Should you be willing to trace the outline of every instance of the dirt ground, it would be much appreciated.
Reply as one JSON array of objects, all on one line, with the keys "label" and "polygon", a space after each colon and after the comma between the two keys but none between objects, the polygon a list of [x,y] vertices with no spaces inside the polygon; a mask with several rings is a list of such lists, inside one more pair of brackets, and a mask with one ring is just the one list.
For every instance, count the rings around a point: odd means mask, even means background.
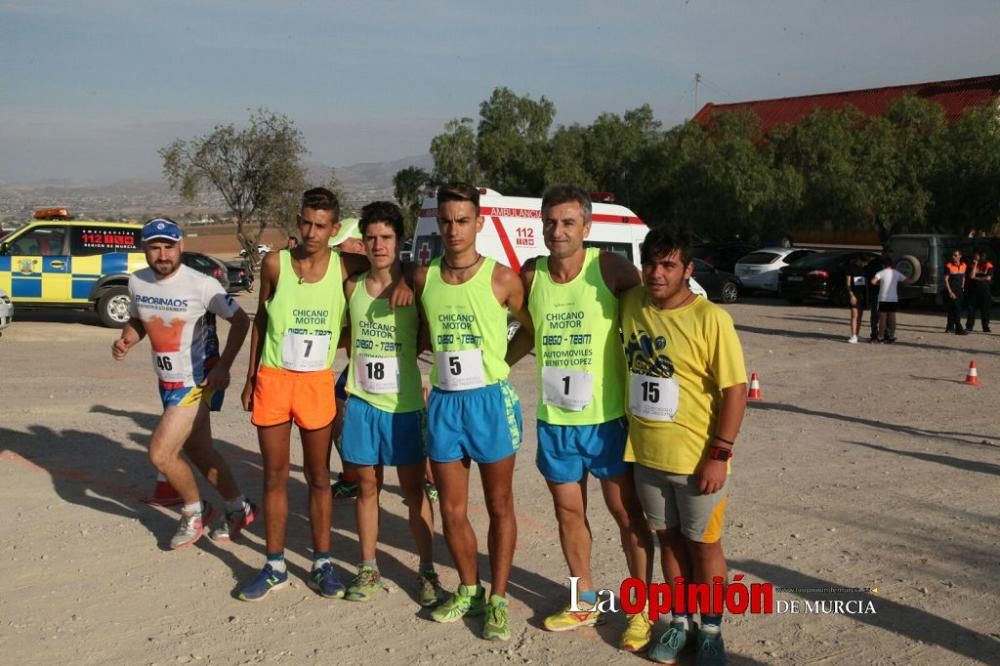
[{"label": "dirt ground", "polygon": [[[513,639],[504,645],[478,639],[479,621],[441,626],[430,621],[412,598],[414,556],[394,475],[388,473],[379,554],[388,592],[370,605],[321,599],[304,585],[309,547],[300,452],[294,448],[288,550],[292,585],[257,604],[239,602],[233,592],[263,564],[262,525],[255,523],[247,539],[222,547],[206,539],[179,553],[164,549],[175,526],[176,512],[140,504],[156,480],[144,450],[160,410],[148,354],[140,347],[123,363],[113,363],[108,348],[116,332],[99,327],[93,314],[22,312],[0,340],[0,520],[5,580],[0,598],[0,655],[6,664],[341,663],[640,663],[645,659],[615,649],[625,619],[620,613],[598,628],[553,635],[540,629],[542,618],[567,602],[566,574],[548,492],[534,465],[534,376],[529,362],[516,367],[511,376],[525,406],[525,442],[517,460],[515,487],[519,534],[511,587]],[[896,346],[847,345],[846,312],[831,307],[789,307],[776,300],[760,299],[728,307],[737,322],[749,369],[759,374],[765,401],[751,404],[737,446],[724,541],[732,573],[775,584],[780,601],[869,600],[875,612],[855,615],[812,613],[727,616],[724,630],[731,664],[927,664],[1000,663],[1000,344],[1000,335],[945,336],[941,313],[903,314]],[[214,420],[215,440],[251,497],[260,498],[261,473],[254,431],[231,390],[225,409]],[[613,523],[591,485],[595,580],[612,589],[627,575]],[[352,501],[335,504],[333,553],[344,577],[358,560]],[[480,540],[481,570],[487,572],[482,494],[473,483],[472,515]],[[445,545],[438,535],[435,555],[446,587],[457,583]],[[962,384],[970,359],[978,363],[980,386]],[[856,592],[809,592],[805,588],[863,588]],[[245,353],[233,376],[245,375]],[[250,312],[256,303],[245,295],[240,299]]]}]

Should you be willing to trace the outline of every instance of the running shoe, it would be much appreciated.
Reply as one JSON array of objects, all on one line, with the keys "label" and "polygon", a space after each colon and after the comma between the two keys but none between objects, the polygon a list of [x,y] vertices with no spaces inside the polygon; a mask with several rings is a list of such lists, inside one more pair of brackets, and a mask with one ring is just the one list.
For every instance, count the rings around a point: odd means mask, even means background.
[{"label": "running shoe", "polygon": [[697,643],[696,664],[699,666],[723,666],[727,663],[722,635],[720,630],[715,627],[703,627],[698,633]]},{"label": "running shoe", "polygon": [[241,600],[251,602],[259,601],[269,594],[271,591],[280,589],[288,585],[288,571],[276,572],[268,562],[251,583],[246,586],[239,592],[238,597]]},{"label": "running shoe", "polygon": [[243,530],[255,521],[256,517],[257,509],[256,505],[249,501],[245,501],[243,509],[231,512],[226,512],[225,519],[220,525],[210,531],[210,538],[215,541],[230,541],[238,538]]},{"label": "running shoe", "polygon": [[434,621],[442,623],[454,622],[465,616],[475,616],[482,615],[486,610],[485,589],[476,584],[474,593],[470,593],[464,586],[460,586],[451,596],[432,611],[431,616]]},{"label": "running shoe", "polygon": [[497,641],[506,641],[510,639],[511,633],[508,618],[508,600],[504,597],[496,595],[492,595],[487,606],[487,615],[482,634],[482,639]]},{"label": "running shoe", "polygon": [[170,542],[170,549],[179,549],[190,545],[199,540],[205,531],[205,526],[211,523],[218,514],[209,502],[203,500],[201,513],[189,513],[182,511],[176,531]]},{"label": "running shoe", "polygon": [[367,602],[372,600],[376,594],[382,590],[383,586],[381,582],[380,572],[376,569],[370,566],[362,565],[357,574],[347,589],[345,598],[352,601]]},{"label": "running shoe", "polygon": [[425,493],[429,501],[433,503],[439,501],[439,493],[434,483],[428,480],[425,480],[424,487]]},{"label": "running shoe", "polygon": [[432,607],[438,605],[450,596],[447,592],[441,585],[437,573],[433,571],[422,571],[418,573],[418,592],[417,590],[418,603],[423,607]]},{"label": "running shoe", "polygon": [[621,637],[620,644],[621,649],[628,652],[638,652],[647,647],[651,640],[652,632],[652,625],[645,611],[628,615],[626,628]]},{"label": "running shoe", "polygon": [[581,627],[595,626],[600,619],[601,614],[595,606],[584,601],[580,601],[577,605],[580,610],[574,611],[568,606],[544,619],[543,625],[546,630],[553,632],[567,631]]},{"label": "running shoe", "polygon": [[345,588],[337,575],[332,563],[328,561],[321,566],[311,571],[308,583],[309,587],[315,590],[325,598],[343,598],[345,595]]},{"label": "running shoe", "polygon": [[356,481],[350,481],[345,479],[342,473],[338,473],[338,479],[331,487],[333,499],[345,498],[352,499],[357,497],[359,483]]},{"label": "running shoe", "polygon": [[686,631],[683,622],[672,622],[668,628],[651,648],[648,655],[651,660],[659,663],[670,664],[676,663],[679,656],[686,646],[694,644],[695,636],[693,629]]},{"label": "running shoe", "polygon": [[847,342],[851,344],[857,344],[858,342],[858,336],[854,335],[853,335],[848,338]]}]

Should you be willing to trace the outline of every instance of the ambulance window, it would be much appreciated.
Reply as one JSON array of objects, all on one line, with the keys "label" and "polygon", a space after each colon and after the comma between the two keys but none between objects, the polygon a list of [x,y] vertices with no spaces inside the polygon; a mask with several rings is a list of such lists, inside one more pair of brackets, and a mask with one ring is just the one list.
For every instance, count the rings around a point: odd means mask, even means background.
[{"label": "ambulance window", "polygon": [[111,252],[139,252],[140,229],[95,226],[91,227],[78,226],[71,229],[70,242],[72,256],[87,256],[105,254]]},{"label": "ambulance window", "polygon": [[10,243],[9,255],[25,256],[55,256],[64,254],[63,250],[65,234],[65,227],[59,226],[52,227],[37,227],[19,237]]},{"label": "ambulance window", "polygon": [[595,247],[599,249],[603,252],[612,252],[620,255],[626,258],[629,262],[633,262],[633,246],[629,243],[619,243],[596,241],[588,241],[584,242],[585,247]]}]

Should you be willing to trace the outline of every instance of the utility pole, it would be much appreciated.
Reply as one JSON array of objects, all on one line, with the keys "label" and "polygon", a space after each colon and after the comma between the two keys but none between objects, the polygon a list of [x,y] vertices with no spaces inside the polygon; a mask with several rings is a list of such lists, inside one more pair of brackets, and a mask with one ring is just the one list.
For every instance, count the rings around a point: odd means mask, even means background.
[{"label": "utility pole", "polygon": [[694,80],[694,95],[695,107],[694,112],[696,115],[699,109],[698,104],[698,93],[699,85],[701,81],[701,74],[696,72]]}]

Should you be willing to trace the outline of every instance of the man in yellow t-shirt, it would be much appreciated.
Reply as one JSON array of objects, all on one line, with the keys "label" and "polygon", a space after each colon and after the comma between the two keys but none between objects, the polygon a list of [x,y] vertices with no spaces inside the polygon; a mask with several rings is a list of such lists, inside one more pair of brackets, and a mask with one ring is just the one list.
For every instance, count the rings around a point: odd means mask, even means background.
[{"label": "man in yellow t-shirt", "polygon": [[[624,294],[621,312],[628,371],[629,440],[624,459],[634,463],[636,489],[651,527],[657,532],[663,554],[663,575],[667,582],[681,576],[690,583],[711,583],[714,577],[728,578],[721,540],[730,460],[746,406],[746,378],[742,350],[729,313],[694,293],[687,287],[694,265],[684,244],[661,227],[648,233],[641,251],[643,283]],[[713,663],[725,655],[721,635],[721,609],[701,609],[702,626],[696,637],[690,614],[674,614],[670,627],[650,651],[651,660],[672,664],[685,645],[696,640],[700,662]]]}]

